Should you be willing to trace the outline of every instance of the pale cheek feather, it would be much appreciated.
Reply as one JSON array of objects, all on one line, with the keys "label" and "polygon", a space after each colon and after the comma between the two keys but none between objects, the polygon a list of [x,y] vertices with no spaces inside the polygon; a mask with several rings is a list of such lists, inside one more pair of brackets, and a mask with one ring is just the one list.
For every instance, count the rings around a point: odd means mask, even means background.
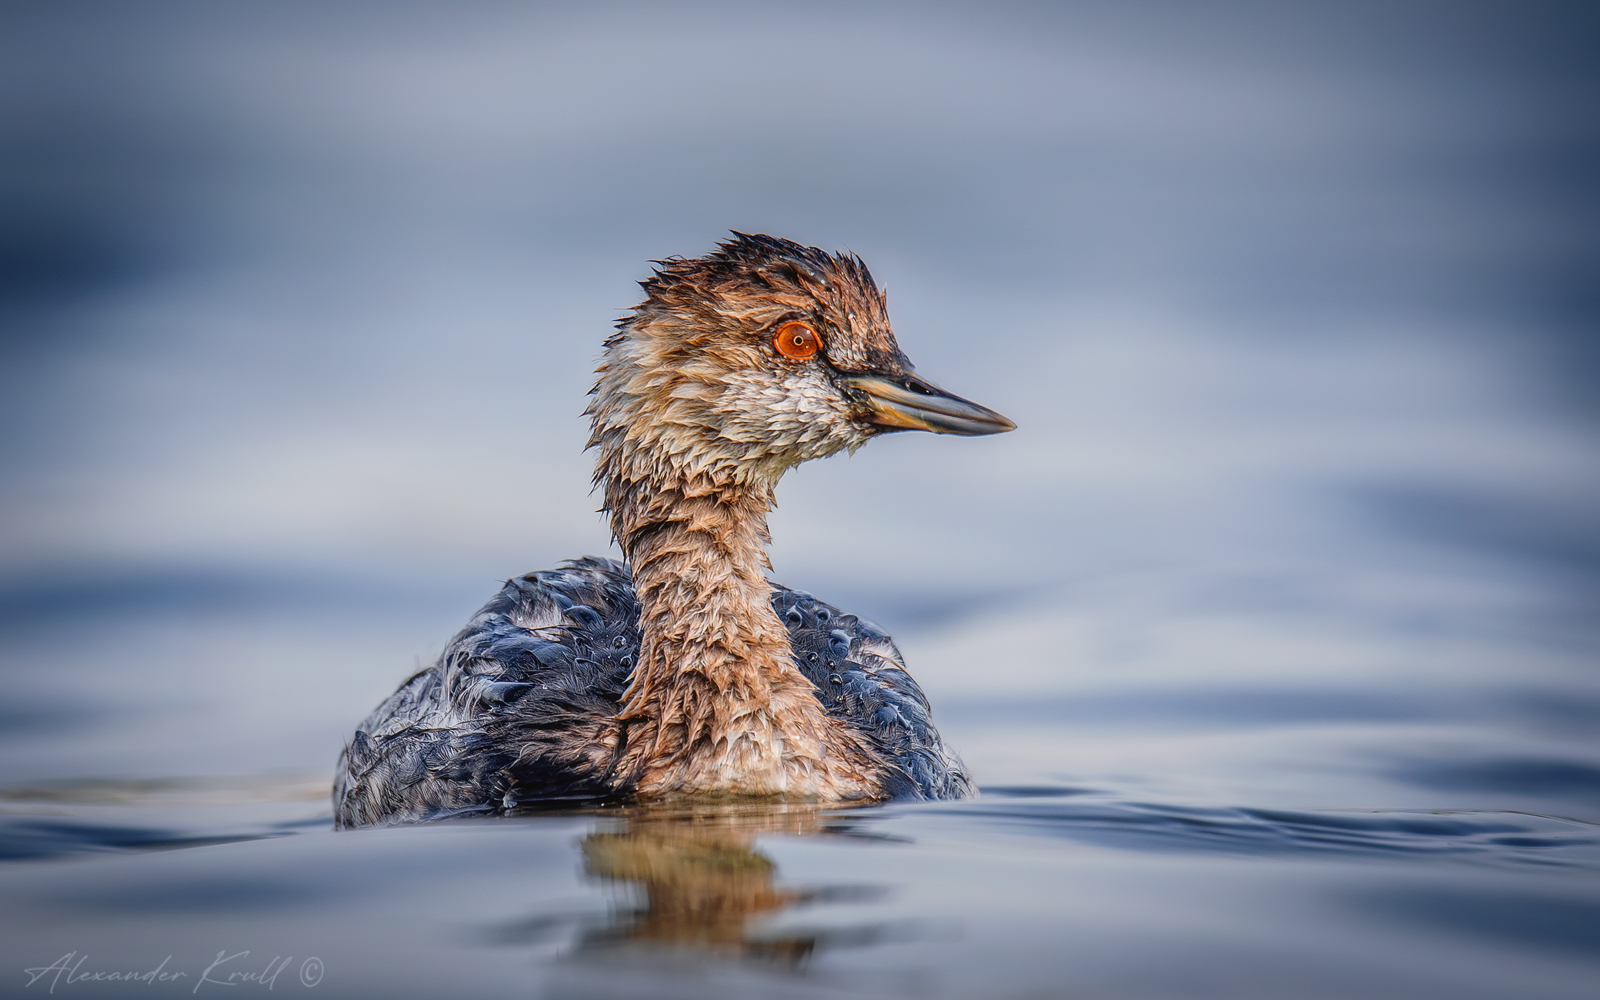
[{"label": "pale cheek feather", "polygon": [[760,379],[749,377],[730,380],[717,398],[711,410],[720,428],[719,441],[736,442],[746,446],[741,457],[781,459],[789,464],[825,457],[857,443],[867,436],[853,421],[848,402],[841,398],[837,390],[823,375],[806,371],[783,378]]}]

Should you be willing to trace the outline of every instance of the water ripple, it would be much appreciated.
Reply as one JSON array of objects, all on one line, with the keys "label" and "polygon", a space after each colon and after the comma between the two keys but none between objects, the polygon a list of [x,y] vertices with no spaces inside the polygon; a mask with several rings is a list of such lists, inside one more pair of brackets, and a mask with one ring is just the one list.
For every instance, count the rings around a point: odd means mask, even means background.
[{"label": "water ripple", "polygon": [[1255,855],[1331,854],[1372,858],[1451,856],[1489,863],[1600,868],[1600,825],[1574,819],[1523,812],[1490,810],[1402,810],[1390,809],[1305,811],[1244,807],[1202,807],[1126,800],[1082,788],[986,788],[985,798],[974,803],[921,807],[917,811],[965,815],[978,822],[1024,829],[1030,833],[1120,849],[1152,851],[1200,851]]}]

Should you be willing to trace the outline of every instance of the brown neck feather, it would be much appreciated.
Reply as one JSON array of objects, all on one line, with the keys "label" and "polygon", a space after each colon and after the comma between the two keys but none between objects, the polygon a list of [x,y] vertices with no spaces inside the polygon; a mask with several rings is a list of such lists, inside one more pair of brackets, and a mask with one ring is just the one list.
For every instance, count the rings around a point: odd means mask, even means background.
[{"label": "brown neck feather", "polygon": [[770,606],[771,586],[766,579],[767,514],[773,504],[770,484],[719,484],[669,475],[666,482],[641,483],[609,478],[605,488],[616,534],[628,556],[642,610],[640,656],[619,717],[627,729],[621,768],[645,795],[704,792],[830,799],[872,797],[871,762],[848,730],[825,715],[807,678],[793,664],[787,631]]}]

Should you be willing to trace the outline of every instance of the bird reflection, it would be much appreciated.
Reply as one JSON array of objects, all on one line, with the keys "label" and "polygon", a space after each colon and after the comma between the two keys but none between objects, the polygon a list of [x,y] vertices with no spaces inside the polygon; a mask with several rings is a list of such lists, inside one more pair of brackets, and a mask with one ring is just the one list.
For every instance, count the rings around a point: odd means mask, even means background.
[{"label": "bird reflection", "polygon": [[828,938],[830,942],[839,935],[816,930],[782,935],[762,934],[760,918],[803,903],[875,898],[883,893],[873,887],[785,888],[776,884],[777,865],[754,846],[757,836],[768,834],[807,835],[849,833],[836,807],[828,811],[804,804],[704,806],[632,811],[613,828],[594,831],[580,843],[588,875],[632,888],[640,893],[634,905],[617,910],[611,926],[586,934],[579,947],[582,951],[637,946],[686,950],[709,957],[758,959],[781,965],[799,966]]}]

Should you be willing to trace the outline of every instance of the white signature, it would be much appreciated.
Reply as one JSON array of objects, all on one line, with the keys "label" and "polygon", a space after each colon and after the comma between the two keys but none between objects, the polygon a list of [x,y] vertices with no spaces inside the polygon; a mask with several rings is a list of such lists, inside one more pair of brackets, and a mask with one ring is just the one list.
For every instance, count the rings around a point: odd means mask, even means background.
[{"label": "white signature", "polygon": [[[47,992],[54,993],[58,986],[89,982],[138,982],[150,985],[158,982],[171,983],[193,979],[192,993],[198,993],[204,985],[225,986],[254,985],[274,989],[282,972],[293,962],[293,956],[275,956],[260,967],[246,963],[251,953],[247,950],[231,954],[223,950],[196,976],[185,970],[169,968],[173,956],[167,956],[156,966],[145,971],[85,968],[89,954],[70,951],[49,965],[25,969],[29,987],[49,981]],[[304,960],[299,966],[298,981],[304,987],[315,987],[322,979],[325,970],[322,960],[314,956]]]}]

